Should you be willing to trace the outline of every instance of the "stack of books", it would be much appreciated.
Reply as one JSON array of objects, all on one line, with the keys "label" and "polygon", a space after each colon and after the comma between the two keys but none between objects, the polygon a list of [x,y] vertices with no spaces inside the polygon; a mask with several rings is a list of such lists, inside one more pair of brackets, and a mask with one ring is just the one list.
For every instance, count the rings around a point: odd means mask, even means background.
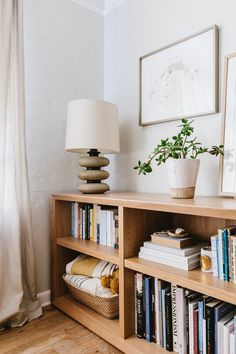
[{"label": "stack of books", "polygon": [[71,202],[71,235],[77,238],[88,240],[95,242],[99,244],[106,245],[116,248],[118,248],[118,208],[116,207],[101,206],[96,204],[80,204],[76,202]]},{"label": "stack of books", "polygon": [[200,255],[201,247],[204,245],[201,243],[196,244],[191,237],[183,238],[178,238],[166,236],[158,233],[154,233],[151,237],[151,241],[144,242],[143,247],[140,248],[139,257],[146,260],[152,261],[185,270],[191,270],[199,266],[200,262]]},{"label": "stack of books", "polygon": [[153,341],[160,345],[168,351],[174,351],[180,354],[236,354],[236,307],[230,304],[202,294],[175,285],[159,279],[144,275],[140,273],[135,273],[135,296],[136,312],[135,325],[137,337],[142,338],[150,342]]},{"label": "stack of books", "polygon": [[218,234],[211,237],[212,259],[213,275],[226,281],[231,281],[236,284],[236,225],[230,226],[222,230],[222,229],[218,230]]}]

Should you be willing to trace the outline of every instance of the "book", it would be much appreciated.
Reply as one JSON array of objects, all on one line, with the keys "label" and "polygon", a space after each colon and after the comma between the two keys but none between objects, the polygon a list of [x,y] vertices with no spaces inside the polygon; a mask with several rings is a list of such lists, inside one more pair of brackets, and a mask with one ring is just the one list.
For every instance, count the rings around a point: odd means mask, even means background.
[{"label": "book", "polygon": [[234,332],[234,331],[230,333],[230,349],[229,354],[235,354],[236,352],[236,336]]},{"label": "book", "polygon": [[219,270],[219,278],[224,279],[223,260],[224,256],[223,246],[224,248],[223,241],[223,230],[219,229],[218,232],[218,254]]},{"label": "book", "polygon": [[171,237],[166,235],[160,235],[160,233],[155,233],[151,235],[151,241],[154,243],[168,247],[171,247],[179,249],[186,247],[192,244],[193,243],[193,239],[192,237],[180,238]]},{"label": "book", "polygon": [[161,335],[160,326],[161,328],[160,313],[161,312],[160,303],[161,303],[159,297],[158,280],[159,282],[158,278],[155,278],[154,281],[154,285],[155,303],[155,324],[155,331],[156,343],[160,345],[161,345]]},{"label": "book", "polygon": [[166,349],[167,347],[167,340],[166,323],[167,319],[166,314],[166,295],[169,291],[170,293],[170,286],[168,282],[162,281],[161,284],[161,290],[162,308],[162,347]]},{"label": "book", "polygon": [[233,275],[233,281],[235,285],[236,283],[236,236],[233,237],[232,235],[233,240],[232,245],[232,251],[233,267],[232,273]]},{"label": "book", "polygon": [[224,253],[223,255],[224,259],[223,264],[224,275],[224,279],[225,281],[229,281],[229,272],[228,255],[228,236],[227,231],[228,230],[224,229],[223,234],[223,242],[224,244],[223,249]]},{"label": "book", "polygon": [[167,259],[169,260],[171,256],[171,261],[175,263],[184,265],[189,264],[195,263],[200,257],[200,250],[197,252],[188,256],[175,255],[171,255],[167,253],[152,249],[143,247],[140,247],[140,252],[143,254],[151,255],[157,257],[158,260],[163,259]]},{"label": "book", "polygon": [[[172,352],[173,350],[173,341],[172,322],[172,306],[171,295],[171,291],[165,293],[165,305],[166,323],[166,350]],[[167,288],[170,289],[170,287]]]},{"label": "book", "polygon": [[160,339],[160,345],[163,346],[163,341],[162,324],[162,299],[161,295],[162,283],[163,281],[158,279],[158,293],[159,309],[159,323]]},{"label": "book", "polygon": [[230,350],[230,332],[231,334],[234,330],[234,318],[231,318],[224,326],[223,333],[224,331],[223,337],[224,335],[223,344],[223,353],[221,354],[228,354]]},{"label": "book", "polygon": [[145,339],[150,342],[151,342],[152,336],[152,332],[151,313],[151,278],[153,278],[149,276],[145,276],[144,280],[145,286],[145,295],[144,293],[145,299],[145,316],[146,314],[145,321]]},{"label": "book", "polygon": [[228,323],[236,314],[236,309],[234,308],[235,309],[228,313],[218,321],[218,353],[221,354],[222,352],[222,344],[224,341],[224,325]]},{"label": "book", "polygon": [[[198,336],[198,329],[196,315],[198,314],[194,311],[198,309],[198,299],[194,299],[194,300],[189,302],[188,308],[189,314],[189,354],[195,354],[196,350],[196,336]],[[198,344],[197,346],[197,352],[198,350]]]},{"label": "book", "polygon": [[196,243],[189,247],[179,249],[175,248],[172,248],[164,246],[154,243],[151,241],[145,241],[143,245],[144,248],[150,249],[164,253],[168,254],[169,255],[171,254],[184,257],[189,256],[200,251],[204,244],[202,243],[200,243],[196,244]]},{"label": "book", "polygon": [[199,354],[203,354],[203,298],[201,298],[198,302],[198,352]]},{"label": "book", "polygon": [[213,276],[218,277],[218,246],[217,247],[218,241],[218,236],[216,235],[212,236],[211,237],[211,242],[212,258],[213,274]]},{"label": "book", "polygon": [[155,256],[151,255],[141,252],[139,252],[139,258],[163,264],[181,269],[186,270],[191,270],[199,266],[200,262],[199,257],[199,255],[193,263],[189,264],[179,264],[178,262],[174,263],[170,257],[168,258],[158,258]]},{"label": "book", "polygon": [[136,273],[135,276],[135,298],[136,318],[136,333],[137,337],[142,338],[143,338],[144,332],[144,326],[145,322],[143,308],[144,285],[144,278],[143,274],[139,273]]},{"label": "book", "polygon": [[185,324],[185,315],[184,310],[185,312],[184,301],[184,289],[178,286],[177,285],[176,294],[176,301],[177,313],[178,333],[178,353],[181,354],[186,354],[187,348],[185,344],[186,343]]},{"label": "book", "polygon": [[203,354],[207,354],[207,336],[206,319],[206,304],[211,301],[213,300],[213,298],[209,296],[203,295]]},{"label": "book", "polygon": [[217,306],[216,306],[214,310],[215,322],[214,326],[215,336],[215,354],[219,353],[218,352],[218,344],[217,346],[218,340],[218,321],[222,318],[228,313],[233,310],[234,306],[231,304],[223,302],[224,303],[221,303]]},{"label": "book", "polygon": [[214,309],[215,307],[220,304],[221,301],[216,299],[214,299],[212,300],[206,304],[206,329],[207,333],[206,338],[207,336],[207,354],[214,354],[215,338],[215,328]]},{"label": "book", "polygon": [[171,290],[172,308],[172,325],[173,343],[173,351],[178,352],[178,332],[177,317],[176,300],[176,293],[177,285],[173,284],[171,284]]}]

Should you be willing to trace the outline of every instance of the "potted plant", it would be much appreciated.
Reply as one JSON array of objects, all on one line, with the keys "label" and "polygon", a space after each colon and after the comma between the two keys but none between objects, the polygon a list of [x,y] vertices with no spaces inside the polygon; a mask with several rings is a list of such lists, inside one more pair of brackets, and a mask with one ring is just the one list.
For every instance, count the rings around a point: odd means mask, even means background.
[{"label": "potted plant", "polygon": [[197,137],[192,137],[194,129],[192,125],[193,122],[186,119],[181,119],[181,125],[178,126],[180,129],[179,133],[171,138],[162,139],[160,143],[155,148],[153,152],[149,156],[147,162],[141,162],[140,159],[134,169],[138,170],[138,174],[143,174],[145,175],[152,172],[152,163],[155,161],[158,166],[164,163],[167,163],[171,195],[174,198],[193,198],[194,196],[196,183],[200,160],[199,161],[198,156],[204,153],[208,153],[215,156],[223,155],[223,145],[209,147],[203,147],[201,143],[197,141]]}]

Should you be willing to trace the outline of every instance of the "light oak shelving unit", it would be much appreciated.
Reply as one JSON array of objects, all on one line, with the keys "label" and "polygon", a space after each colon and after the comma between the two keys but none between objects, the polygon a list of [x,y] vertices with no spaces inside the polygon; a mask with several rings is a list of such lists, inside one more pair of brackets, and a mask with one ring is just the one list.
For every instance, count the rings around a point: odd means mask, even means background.
[{"label": "light oak shelving unit", "polygon": [[[215,234],[218,228],[223,228],[231,224],[236,224],[236,200],[224,198],[206,197],[198,197],[192,200],[183,200],[171,199],[168,195],[160,194],[126,193],[109,193],[101,195],[85,195],[78,193],[66,193],[62,194],[53,194],[51,198],[51,289],[52,303],[58,308],[125,353],[134,354],[167,354],[168,352],[156,344],[135,337],[135,317],[134,276],[135,272],[139,272],[160,278],[219,299],[236,305],[236,286],[197,269],[190,271],[185,271],[137,258],[140,247],[144,241],[149,239],[152,232],[162,229],[181,226],[185,228],[196,238],[209,241],[211,235]],[[109,320],[73,299],[66,288],[61,276],[65,273],[65,265],[75,257],[78,251],[119,265],[120,275],[119,319]],[[92,242],[73,238],[70,234],[71,210],[70,205],[72,201],[83,203],[117,206],[119,213],[119,250],[108,246],[99,245]]]}]

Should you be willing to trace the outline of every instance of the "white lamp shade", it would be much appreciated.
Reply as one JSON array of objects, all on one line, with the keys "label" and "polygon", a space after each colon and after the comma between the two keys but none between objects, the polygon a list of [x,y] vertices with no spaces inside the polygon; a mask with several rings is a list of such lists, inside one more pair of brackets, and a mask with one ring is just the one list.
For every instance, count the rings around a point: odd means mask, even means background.
[{"label": "white lamp shade", "polygon": [[115,104],[98,100],[84,99],[77,99],[79,100],[74,100],[68,103],[68,108],[65,150],[72,152],[79,152],[84,153],[91,149],[96,149],[102,153],[115,153],[119,152],[119,131],[118,108]]}]

